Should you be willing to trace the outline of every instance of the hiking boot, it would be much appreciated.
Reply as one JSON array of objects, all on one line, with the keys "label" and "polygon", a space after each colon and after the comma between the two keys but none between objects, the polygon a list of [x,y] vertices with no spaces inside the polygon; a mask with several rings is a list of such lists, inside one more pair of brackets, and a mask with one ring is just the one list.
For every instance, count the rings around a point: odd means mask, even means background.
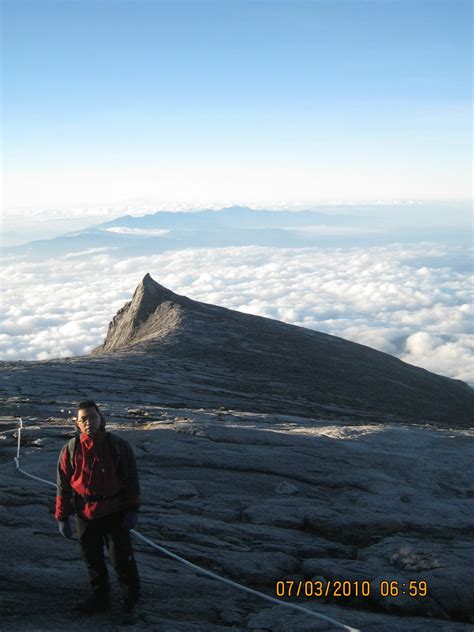
[{"label": "hiking boot", "polygon": [[136,602],[130,602],[124,599],[124,606],[122,620],[122,624],[129,625],[133,625],[137,623],[138,619]]},{"label": "hiking boot", "polygon": [[106,612],[111,609],[111,602],[110,593],[95,593],[89,597],[89,598],[82,602],[77,605],[77,609],[81,614],[88,615],[92,615],[97,613]]}]

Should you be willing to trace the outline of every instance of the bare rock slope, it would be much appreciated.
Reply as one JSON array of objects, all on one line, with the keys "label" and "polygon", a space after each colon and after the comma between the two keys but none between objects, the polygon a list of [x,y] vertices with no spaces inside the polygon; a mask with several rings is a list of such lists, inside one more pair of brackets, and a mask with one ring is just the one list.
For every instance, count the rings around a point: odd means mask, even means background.
[{"label": "bare rock slope", "polygon": [[[149,406],[134,410],[111,402],[103,406],[111,430],[124,436],[135,448],[143,499],[137,531],[158,544],[196,564],[273,597],[278,582],[286,582],[286,600],[366,632],[471,632],[474,614],[472,478],[469,471],[473,456],[471,431],[387,424],[351,425],[325,420],[227,411]],[[113,612],[84,621],[74,613],[74,603],[88,594],[87,576],[76,542],[62,539],[54,521],[54,489],[15,472],[13,460],[16,450],[14,418],[0,417],[0,468],[3,486],[0,495],[0,603],[2,632],[79,632],[86,627],[109,632],[121,629],[118,585],[113,579]],[[263,600],[199,574],[134,537],[137,560],[144,590],[137,629],[164,632],[331,632],[335,626]],[[27,424],[22,436],[21,466],[32,474],[53,481],[59,450],[73,433],[73,425],[58,417],[61,401],[38,406],[18,401],[18,409]],[[346,581],[345,596],[330,588],[327,596],[317,595],[318,587],[334,586]],[[371,588],[361,595],[362,582]]]},{"label": "bare rock slope", "polygon": [[[277,581],[310,589],[306,597],[285,594],[287,600],[367,632],[471,632],[474,613],[472,606],[473,510],[471,413],[473,396],[468,385],[428,372],[363,346],[317,332],[191,300],[165,289],[146,275],[132,299],[113,319],[104,344],[90,356],[50,361],[1,363],[3,412],[0,421],[0,539],[0,607],[2,632],[79,632],[84,629],[121,630],[116,582],[112,615],[99,615],[86,622],[73,613],[74,602],[88,594],[86,573],[76,543],[60,538],[54,518],[54,489],[15,471],[17,416],[21,415],[27,426],[22,435],[21,464],[29,473],[53,482],[59,450],[74,432],[74,424],[66,419],[79,399],[93,397],[101,405],[111,430],[127,437],[136,452],[143,499],[138,530],[146,537],[194,563],[274,597]],[[327,632],[335,626],[228,587],[161,555],[141,540],[135,540],[144,596],[136,629],[164,632]],[[311,589],[339,581],[350,582],[349,594],[317,596]],[[371,585],[368,595],[355,594],[364,581]],[[386,594],[391,582],[397,582],[398,594]]]},{"label": "bare rock slope", "polygon": [[[300,327],[199,302],[176,294],[157,283],[147,274],[136,290],[132,300],[119,311],[110,324],[104,344],[95,351],[95,355],[121,350],[130,350],[141,342],[139,352],[175,360],[201,367],[207,384],[228,393],[237,391],[272,410],[297,410],[302,413],[304,408],[351,416],[379,415],[385,418],[394,418],[445,422],[463,425],[473,419],[474,399],[472,390],[461,382],[443,377],[405,363],[392,356],[343,339]],[[282,397],[293,402],[291,408],[280,401]]]}]

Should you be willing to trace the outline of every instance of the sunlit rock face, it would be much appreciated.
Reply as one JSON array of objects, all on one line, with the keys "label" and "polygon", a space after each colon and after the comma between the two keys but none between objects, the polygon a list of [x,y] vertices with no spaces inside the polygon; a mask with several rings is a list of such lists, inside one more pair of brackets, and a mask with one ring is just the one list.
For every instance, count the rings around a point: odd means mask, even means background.
[{"label": "sunlit rock face", "polygon": [[147,274],[136,289],[131,301],[125,304],[116,314],[110,324],[104,344],[93,352],[110,351],[148,340],[161,338],[176,330],[179,326],[183,309],[182,303],[192,302],[179,296],[157,283]]}]

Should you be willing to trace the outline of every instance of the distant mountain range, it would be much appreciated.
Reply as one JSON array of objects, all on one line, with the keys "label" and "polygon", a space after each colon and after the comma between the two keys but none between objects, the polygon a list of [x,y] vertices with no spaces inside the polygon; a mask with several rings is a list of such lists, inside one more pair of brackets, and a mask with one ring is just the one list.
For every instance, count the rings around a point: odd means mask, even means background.
[{"label": "distant mountain range", "polygon": [[98,228],[106,229],[119,226],[133,228],[156,228],[206,230],[220,227],[247,228],[294,228],[320,224],[337,226],[344,225],[359,225],[372,218],[339,214],[329,214],[311,210],[295,211],[286,211],[256,210],[246,207],[233,206],[217,210],[205,210],[193,212],[159,212],[138,217],[128,215],[100,224]]},{"label": "distant mountain range", "polygon": [[[305,247],[323,243],[331,244],[340,241],[340,229],[349,230],[352,239],[354,229],[357,234],[368,230],[361,228],[363,219],[346,215],[333,215],[310,211],[291,212],[287,211],[258,211],[243,207],[230,207],[219,211],[207,210],[192,212],[159,212],[138,217],[127,215],[77,231],[69,232],[52,239],[39,240],[3,249],[4,254],[25,256],[32,259],[48,258],[53,253],[57,256],[94,249],[113,249],[116,256],[130,257],[138,254],[154,254],[168,250],[187,248],[241,246],[252,245],[282,247]],[[318,232],[312,230],[315,226],[323,229]]]},{"label": "distant mountain range", "polygon": [[277,247],[339,247],[368,246],[399,241],[414,241],[422,239],[459,239],[459,229],[455,229],[452,236],[447,228],[389,229],[382,219],[367,215],[331,214],[311,210],[301,211],[265,211],[236,206],[218,210],[205,210],[194,212],[159,212],[138,217],[127,215],[99,224],[50,239],[37,240],[20,245],[3,248],[3,254],[35,260],[100,249],[109,249],[118,257],[126,257],[157,254],[164,251],[191,248],[233,247],[251,245]]}]

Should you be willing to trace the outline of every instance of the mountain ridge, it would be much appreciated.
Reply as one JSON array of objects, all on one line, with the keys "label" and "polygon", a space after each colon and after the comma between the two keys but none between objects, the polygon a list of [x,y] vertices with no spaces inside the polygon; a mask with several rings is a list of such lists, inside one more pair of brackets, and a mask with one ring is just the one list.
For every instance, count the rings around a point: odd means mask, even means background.
[{"label": "mountain ridge", "polygon": [[266,227],[278,227],[287,226],[290,219],[298,225],[302,226],[323,221],[327,224],[337,224],[341,222],[348,222],[356,225],[366,220],[377,221],[375,217],[359,216],[337,213],[325,213],[318,210],[307,209],[294,211],[284,210],[259,210],[248,207],[232,206],[219,209],[205,209],[194,211],[173,212],[169,211],[159,211],[142,215],[124,215],[96,225],[93,227],[103,229],[119,226],[130,227],[158,227],[175,228],[186,224],[194,229],[209,228],[209,219],[213,225],[241,227],[244,221],[247,228]]},{"label": "mountain ridge", "polygon": [[52,250],[58,256],[71,256],[91,248],[109,250],[114,256],[125,258],[136,256],[138,246],[142,254],[152,256],[162,252],[184,249],[251,246],[281,248],[301,248],[314,247],[323,248],[363,246],[368,247],[396,242],[413,242],[424,240],[464,242],[466,233],[464,229],[432,228],[407,228],[384,225],[383,219],[372,215],[346,214],[313,210],[257,210],[246,207],[228,207],[218,210],[185,211],[181,212],[160,211],[139,216],[125,215],[51,238],[24,242],[3,248],[3,253],[8,257],[22,257],[32,261],[50,259]]},{"label": "mountain ridge", "polygon": [[250,389],[254,377],[261,383],[260,393],[265,399],[286,390],[290,398],[302,399],[315,408],[334,406],[349,413],[351,407],[363,415],[393,416],[400,419],[443,421],[459,419],[463,425],[472,422],[474,391],[464,382],[436,374],[369,347],[334,336],[279,321],[193,300],[175,293],[158,283],[147,273],[135,291],[132,299],[121,308],[111,322],[104,343],[92,352],[94,357],[128,354],[161,358],[165,355],[176,363],[198,362],[214,375],[215,383],[230,391],[235,380],[246,393]]}]

